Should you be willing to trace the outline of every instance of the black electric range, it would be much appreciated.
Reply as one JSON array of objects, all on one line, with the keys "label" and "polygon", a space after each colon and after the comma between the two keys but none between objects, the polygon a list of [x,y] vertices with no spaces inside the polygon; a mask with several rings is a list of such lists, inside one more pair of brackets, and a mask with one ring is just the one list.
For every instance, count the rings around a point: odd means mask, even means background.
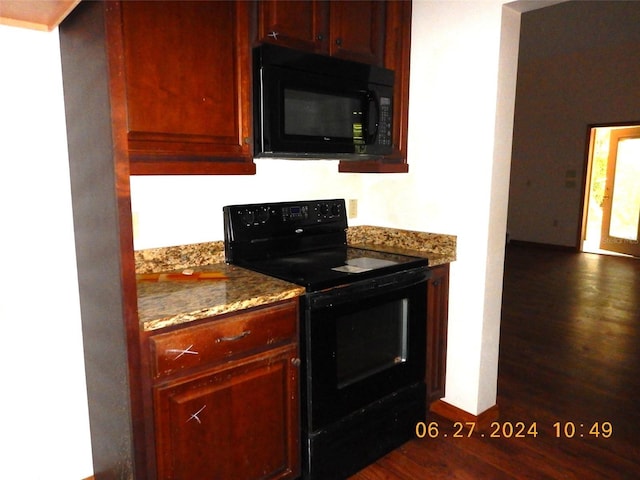
[{"label": "black electric range", "polygon": [[227,261],[287,281],[304,286],[309,291],[321,290],[427,265],[427,259],[372,250],[348,247],[346,238],[347,218],[344,199],[224,206],[225,252]]},{"label": "black electric range", "polygon": [[344,199],[224,206],[225,250],[227,262],[304,286],[307,292],[300,298],[300,389],[302,477],[306,480],[336,480],[346,478],[414,436],[416,422],[424,420],[426,400],[425,374],[427,281],[429,274],[427,259],[349,247],[346,240],[347,220]]}]

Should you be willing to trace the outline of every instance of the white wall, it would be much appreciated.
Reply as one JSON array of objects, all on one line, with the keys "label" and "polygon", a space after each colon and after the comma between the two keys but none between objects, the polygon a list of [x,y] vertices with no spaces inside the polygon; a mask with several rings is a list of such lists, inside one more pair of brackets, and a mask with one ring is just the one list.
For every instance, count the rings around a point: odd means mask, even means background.
[{"label": "white wall", "polygon": [[[458,260],[451,266],[449,336],[445,401],[474,414],[479,414],[496,403],[496,391],[499,325],[506,216],[506,195],[509,179],[510,135],[511,120],[507,94],[506,133],[498,140],[507,144],[498,151],[495,143],[496,111],[502,6],[502,1],[414,1],[410,92],[409,153],[410,175],[404,179],[368,176],[363,183],[364,206],[360,210],[375,223],[406,228],[458,235]],[[515,86],[515,55],[511,52],[511,75],[506,79]],[[511,42],[517,47],[517,17],[515,32],[511,32]]]},{"label": "white wall", "polygon": [[359,175],[338,173],[337,161],[314,161],[257,160],[257,174],[252,176],[135,176],[131,178],[132,209],[137,219],[137,234],[134,239],[135,250],[157,247],[223,240],[222,209],[223,205],[323,198],[346,198],[359,199],[361,195],[361,179]]},{"label": "white wall", "polygon": [[0,226],[0,249],[3,265],[0,298],[0,317],[2,343],[0,369],[0,429],[4,445],[0,451],[0,478],[78,480],[91,475],[92,470],[76,269],[58,35],[0,26]]},{"label": "white wall", "polygon": [[571,2],[523,15],[521,51],[514,127],[512,177],[508,220],[511,239],[548,244],[575,247],[579,245],[583,202],[582,190],[586,180],[586,157],[589,126],[640,121],[640,97],[638,93],[640,73],[640,27],[640,2]]}]

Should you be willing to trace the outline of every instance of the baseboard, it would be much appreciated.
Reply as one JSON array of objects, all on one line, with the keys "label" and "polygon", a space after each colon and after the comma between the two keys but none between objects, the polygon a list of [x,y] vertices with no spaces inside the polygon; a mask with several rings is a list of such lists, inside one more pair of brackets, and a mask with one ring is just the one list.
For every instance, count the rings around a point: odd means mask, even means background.
[{"label": "baseboard", "polygon": [[496,421],[499,417],[499,409],[497,404],[477,415],[472,414],[441,400],[437,400],[431,404],[429,409],[431,412],[454,422],[460,422],[464,423],[469,422],[474,422],[476,431],[485,431],[489,430],[492,422]]}]

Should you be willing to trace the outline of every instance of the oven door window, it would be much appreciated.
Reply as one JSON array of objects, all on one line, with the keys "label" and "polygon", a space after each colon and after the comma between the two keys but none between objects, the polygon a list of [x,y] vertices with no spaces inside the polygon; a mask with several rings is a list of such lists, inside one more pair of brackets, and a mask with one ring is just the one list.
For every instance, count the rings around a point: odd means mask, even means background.
[{"label": "oven door window", "polygon": [[401,298],[370,308],[363,309],[344,315],[336,325],[336,366],[337,388],[341,389],[390,368],[394,367],[407,361],[408,345],[408,339],[409,299]]},{"label": "oven door window", "polygon": [[307,308],[305,315],[306,377],[310,383],[307,389],[311,407],[311,429],[316,430],[400,389],[424,380],[426,352],[426,281],[409,286],[390,289],[377,289],[373,292],[358,292],[320,308]]}]

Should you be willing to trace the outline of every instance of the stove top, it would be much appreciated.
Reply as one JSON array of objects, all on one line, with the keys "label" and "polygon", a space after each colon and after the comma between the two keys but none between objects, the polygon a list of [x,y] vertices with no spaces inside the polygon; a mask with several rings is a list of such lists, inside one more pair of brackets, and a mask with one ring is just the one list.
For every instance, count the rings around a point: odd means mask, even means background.
[{"label": "stove top", "polygon": [[307,291],[315,291],[355,282],[412,268],[428,266],[427,259],[349,247],[346,243],[347,222],[344,199],[327,200],[238,205],[224,207],[223,211],[225,223],[225,251],[228,262],[306,287]]},{"label": "stove top", "polygon": [[304,286],[309,291],[317,291],[408,269],[427,265],[427,259],[347,247],[288,255],[279,257],[244,262],[240,261],[238,265],[293,283]]}]

